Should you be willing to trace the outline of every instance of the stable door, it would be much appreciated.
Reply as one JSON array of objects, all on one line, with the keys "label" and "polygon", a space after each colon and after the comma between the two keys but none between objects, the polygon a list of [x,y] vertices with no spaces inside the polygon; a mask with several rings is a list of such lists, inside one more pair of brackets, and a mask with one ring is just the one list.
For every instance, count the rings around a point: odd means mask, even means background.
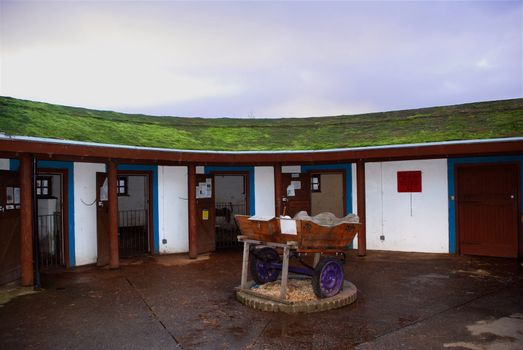
[{"label": "stable door", "polygon": [[517,257],[518,253],[519,209],[519,167],[515,164],[491,164],[487,165],[465,165],[457,167],[456,173],[457,213],[458,243],[461,254],[481,255],[503,257]]}]

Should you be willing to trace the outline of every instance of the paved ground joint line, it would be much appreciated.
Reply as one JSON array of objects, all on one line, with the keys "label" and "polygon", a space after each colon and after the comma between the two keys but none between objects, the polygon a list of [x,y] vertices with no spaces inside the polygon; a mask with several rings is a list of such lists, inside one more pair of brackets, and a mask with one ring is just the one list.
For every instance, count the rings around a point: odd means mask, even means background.
[{"label": "paved ground joint line", "polygon": [[258,340],[263,334],[269,325],[272,321],[272,319],[271,319],[269,320],[268,320],[264,327],[262,329],[256,337],[252,342],[251,344],[250,344],[246,347],[247,349],[255,346],[258,341]]},{"label": "paved ground joint line", "polygon": [[137,289],[135,285],[132,283],[128,277],[125,277],[125,279],[128,283],[133,289],[135,293],[139,296],[142,301],[150,311],[151,313],[154,317],[160,324],[174,341],[181,350],[183,350],[183,348],[180,343],[163,322],[155,312],[146,300]]},{"label": "paved ground joint line", "polygon": [[372,339],[373,340],[352,344],[354,347],[358,347],[360,345],[373,342],[385,336],[399,331],[417,324],[431,319],[448,311],[456,309],[478,300],[485,297],[499,293],[504,290],[511,286],[508,284],[500,288],[487,293],[485,293],[471,299],[456,305],[451,306],[445,309],[429,315],[427,317],[421,318],[413,322],[397,328],[392,329],[381,334]]}]

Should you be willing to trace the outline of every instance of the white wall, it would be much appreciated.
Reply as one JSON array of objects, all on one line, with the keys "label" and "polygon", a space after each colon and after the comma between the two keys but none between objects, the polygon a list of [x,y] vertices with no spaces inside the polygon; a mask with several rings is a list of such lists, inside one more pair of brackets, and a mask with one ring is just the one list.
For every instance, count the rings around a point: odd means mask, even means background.
[{"label": "white wall", "polygon": [[10,170],[10,159],[6,159],[0,158],[0,170]]},{"label": "white wall", "polygon": [[74,215],[75,225],[75,248],[76,266],[95,263],[97,259],[97,229],[96,184],[96,172],[105,172],[105,164],[85,163],[80,163],[74,162],[74,205],[75,211]]},{"label": "white wall", "polygon": [[[366,163],[366,240],[368,249],[444,253],[448,252],[448,208],[447,163],[446,159],[430,160],[398,161],[394,162]],[[422,170],[422,193],[412,193],[412,206],[410,193],[397,193],[397,171],[409,171],[412,170]],[[380,241],[380,235],[384,235],[386,240]]]},{"label": "white wall", "polygon": [[255,167],[254,170],[255,199],[255,215],[262,216],[275,216],[275,199],[274,176],[274,171],[273,167]]},{"label": "white wall", "polygon": [[[184,166],[158,166],[158,193],[159,227],[160,253],[175,253],[188,251],[188,169]],[[166,244],[161,241],[164,239],[168,240]]]}]

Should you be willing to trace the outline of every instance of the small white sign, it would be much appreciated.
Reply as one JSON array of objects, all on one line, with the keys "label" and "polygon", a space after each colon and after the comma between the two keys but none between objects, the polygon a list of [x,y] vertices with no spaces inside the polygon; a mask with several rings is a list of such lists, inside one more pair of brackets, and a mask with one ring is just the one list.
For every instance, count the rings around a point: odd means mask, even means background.
[{"label": "small white sign", "polygon": [[291,181],[291,185],[293,186],[295,190],[297,189],[301,189],[301,181]]},{"label": "small white sign", "polygon": [[205,167],[203,166],[196,166],[195,169],[195,173],[198,174],[205,174]]},{"label": "small white sign", "polygon": [[101,188],[100,189],[100,201],[107,201],[108,199],[108,180],[106,177]]},{"label": "small white sign", "polygon": [[14,191],[13,187],[6,187],[6,203],[9,204],[14,203]]},{"label": "small white sign", "polygon": [[288,197],[292,197],[295,196],[295,190],[293,185],[291,183],[287,188],[287,195]]},{"label": "small white sign", "polygon": [[296,220],[288,219],[280,219],[280,224],[281,232],[282,234],[297,235]]},{"label": "small white sign", "polygon": [[20,204],[20,187],[14,187],[14,203],[16,204]]},{"label": "small white sign", "polygon": [[197,199],[206,198],[211,198],[212,196],[212,186],[210,183],[204,182],[200,182],[196,188],[196,197]]}]

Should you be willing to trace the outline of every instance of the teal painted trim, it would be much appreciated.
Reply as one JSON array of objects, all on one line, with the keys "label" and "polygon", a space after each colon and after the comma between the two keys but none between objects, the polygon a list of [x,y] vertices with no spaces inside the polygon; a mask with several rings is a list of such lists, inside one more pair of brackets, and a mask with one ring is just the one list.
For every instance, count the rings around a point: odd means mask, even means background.
[{"label": "teal painted trim", "polygon": [[10,159],[9,166],[9,170],[14,171],[18,171],[19,167],[19,163],[20,163],[18,159]]},{"label": "teal painted trim", "polygon": [[158,198],[159,198],[158,175],[158,167],[154,165],[141,165],[125,164],[121,164],[116,166],[118,171],[123,171],[127,170],[132,171],[152,171],[152,179],[153,209],[153,241],[154,245],[153,249],[155,254],[159,254],[159,248],[160,244],[159,239],[159,204]]},{"label": "teal painted trim", "polygon": [[233,166],[229,167],[225,166],[205,166],[205,170],[204,173],[207,174],[218,172],[236,172],[234,171],[243,172],[248,172],[249,178],[249,214],[254,217],[255,213],[255,187],[254,170],[254,166],[247,166],[241,167]]},{"label": "teal painted trim", "polygon": [[345,173],[345,206],[346,210],[345,215],[347,215],[353,212],[353,200],[352,177],[352,163],[344,163],[342,164],[338,164],[316,165],[309,165],[301,166],[301,171],[304,172],[316,171],[325,170],[343,170]]},{"label": "teal painted trim", "polygon": [[[455,166],[462,164],[502,163],[515,162],[519,162],[520,172],[520,192],[523,191],[523,176],[522,172],[523,166],[523,155],[516,156],[483,157],[454,158],[450,158],[447,160],[448,174],[448,196],[449,206],[448,204],[449,212],[449,254],[456,254],[456,241],[457,237],[455,200],[451,200],[451,198],[455,198]],[[519,217],[521,217],[521,211],[523,207],[523,196],[520,195],[520,210]],[[522,231],[520,232],[520,241],[523,237]]]},{"label": "teal painted trim", "polygon": [[453,199],[455,195],[455,178],[454,174],[455,164],[456,164],[455,159],[448,159],[447,162],[448,193],[448,214],[449,236],[449,254],[456,254],[456,213],[455,200]]}]

